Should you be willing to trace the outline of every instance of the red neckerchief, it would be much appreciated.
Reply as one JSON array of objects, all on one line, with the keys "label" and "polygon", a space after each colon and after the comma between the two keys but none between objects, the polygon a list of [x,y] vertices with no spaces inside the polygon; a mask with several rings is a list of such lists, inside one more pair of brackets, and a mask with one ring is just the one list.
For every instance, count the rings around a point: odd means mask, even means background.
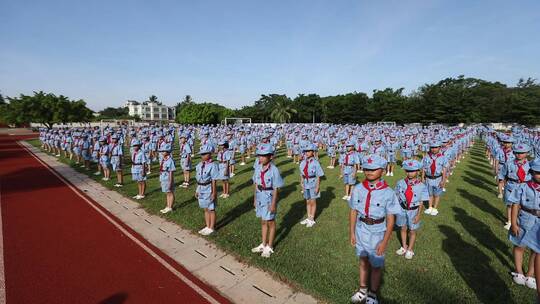
[{"label": "red neckerchief", "polygon": [[431,158],[432,162],[431,166],[430,167],[431,172],[431,176],[435,176],[436,168],[436,162],[437,158],[441,156],[441,153],[437,154],[435,158],[431,157],[434,155],[430,153],[428,153],[428,156]]},{"label": "red neckerchief", "polygon": [[183,148],[185,144],[186,143],[182,143],[179,152],[180,150],[180,154],[183,154]]},{"label": "red neckerchief", "polygon": [[309,165],[312,160],[311,156],[309,159],[306,159],[304,168],[303,169],[303,173],[305,178],[309,178],[309,173],[308,171]]},{"label": "red neckerchief", "polygon": [[164,156],[160,164],[160,172],[163,172],[163,166],[165,162],[165,161],[169,159],[169,156],[164,157],[166,156]]},{"label": "red neckerchief", "polygon": [[133,156],[132,164],[133,163],[135,163],[136,156],[138,153],[138,151],[134,151]]},{"label": "red neckerchief", "polygon": [[405,192],[405,196],[407,204],[407,209],[410,209],[410,205],[411,205],[414,194],[412,187],[415,185],[416,185],[420,182],[419,181],[417,178],[410,180],[412,179],[405,178],[405,182],[407,185],[406,191]]},{"label": "red neckerchief", "polygon": [[208,161],[203,161],[201,166],[201,170],[200,174],[201,178],[202,178],[204,171],[204,169],[207,163],[209,164],[212,163],[212,162],[213,161],[211,157]]},{"label": "red neckerchief", "polygon": [[368,192],[366,199],[365,206],[365,217],[369,219],[369,212],[371,196],[371,192],[375,190],[380,190],[384,189],[388,187],[388,184],[384,180],[377,183],[374,188],[371,188],[368,180],[364,180],[362,183],[364,187]]},{"label": "red neckerchief", "polygon": [[266,168],[263,167],[263,171],[262,169],[260,175],[261,182],[261,186],[264,188],[266,188],[265,178],[264,180],[264,178],[267,171],[269,170],[271,163],[269,162],[266,166]]},{"label": "red neckerchief", "polygon": [[505,159],[505,162],[509,161],[508,160],[508,153],[506,152],[510,152],[512,149],[510,148],[506,149],[503,147],[503,151]]},{"label": "red neckerchief", "polygon": [[354,151],[349,151],[351,152],[347,152],[345,158],[345,165],[348,165],[349,157]]},{"label": "red neckerchief", "polygon": [[519,179],[520,183],[524,182],[526,177],[526,173],[523,167],[527,162],[526,158],[521,164],[520,161],[516,159],[515,162],[516,165],[518,166],[517,175]]},{"label": "red neckerchief", "polygon": [[538,192],[540,192],[540,183],[538,183],[534,181],[530,180],[532,181],[528,181],[527,184],[530,188]]}]

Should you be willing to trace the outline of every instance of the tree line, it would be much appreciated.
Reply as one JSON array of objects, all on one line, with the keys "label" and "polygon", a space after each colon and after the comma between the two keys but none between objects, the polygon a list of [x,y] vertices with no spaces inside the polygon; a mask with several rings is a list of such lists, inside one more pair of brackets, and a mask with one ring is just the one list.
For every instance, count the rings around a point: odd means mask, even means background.
[{"label": "tree line", "polygon": [[[188,124],[219,124],[227,117],[240,117],[251,118],[252,122],[268,123],[273,122],[314,123],[354,123],[361,124],[380,121],[393,121],[399,124],[408,123],[485,123],[489,122],[518,123],[532,126],[540,124],[540,84],[534,79],[520,79],[514,87],[502,83],[460,76],[453,78],[446,78],[436,83],[426,84],[409,94],[404,94],[404,88],[394,89],[374,90],[371,96],[362,92],[357,92],[323,97],[317,94],[300,94],[293,98],[280,94],[271,94],[263,95],[251,105],[245,106],[239,109],[231,109],[219,104],[210,102],[195,103],[189,94],[176,105],[176,122]],[[64,96],[39,91],[32,96],[22,94],[18,97],[0,97],[0,122],[19,125],[31,122],[40,122],[50,126],[54,123],[83,122],[102,119],[129,119],[126,107],[107,107],[95,116],[83,100],[71,100]],[[157,96],[151,95],[149,101],[157,101]]]},{"label": "tree line", "polygon": [[403,88],[395,89],[374,90],[371,97],[361,91],[338,95],[322,97],[317,94],[301,94],[293,98],[280,94],[263,95],[251,105],[234,110],[210,103],[193,103],[190,97],[177,105],[177,121],[184,123],[199,123],[218,124],[226,117],[242,117],[251,118],[252,122],[335,123],[356,123],[361,124],[380,121],[393,121],[400,124],[407,123],[460,123],[515,122],[527,125],[540,125],[540,85],[533,79],[520,79],[516,86],[510,87],[499,82],[492,82],[480,79],[461,76],[454,78],[446,78],[436,83],[424,85],[406,96]]}]

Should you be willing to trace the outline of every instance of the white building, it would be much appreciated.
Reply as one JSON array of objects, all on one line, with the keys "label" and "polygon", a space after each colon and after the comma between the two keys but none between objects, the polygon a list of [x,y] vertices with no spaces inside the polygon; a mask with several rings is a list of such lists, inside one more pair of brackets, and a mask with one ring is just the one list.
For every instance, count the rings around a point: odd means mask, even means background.
[{"label": "white building", "polygon": [[140,103],[136,101],[130,100],[125,104],[129,112],[127,113],[131,116],[138,116],[144,121],[174,121],[176,113],[175,112],[175,107],[170,107],[163,105],[159,102],[151,102],[147,101]]}]

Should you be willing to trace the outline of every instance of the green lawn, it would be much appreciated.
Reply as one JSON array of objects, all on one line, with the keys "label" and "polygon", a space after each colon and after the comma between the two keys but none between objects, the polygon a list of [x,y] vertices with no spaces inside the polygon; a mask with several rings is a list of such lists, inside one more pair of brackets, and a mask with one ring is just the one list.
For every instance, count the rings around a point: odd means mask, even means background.
[{"label": "green lawn", "polygon": [[[513,285],[509,272],[513,266],[510,243],[507,239],[507,231],[503,229],[503,204],[496,196],[495,182],[481,144],[477,143],[465,160],[458,165],[441,201],[440,214],[436,217],[424,216],[415,251],[415,258],[409,261],[395,255],[394,251],[400,248],[396,233],[389,246],[381,298],[385,303],[533,303],[535,292],[522,286]],[[237,166],[236,176],[231,181],[231,196],[227,199],[219,199],[217,217],[217,232],[209,238],[222,248],[234,254],[240,259],[270,272],[284,281],[321,299],[333,303],[348,303],[349,298],[358,286],[357,260],[348,241],[348,205],[342,198],[343,188],[338,169],[325,169],[326,176],[322,182],[322,196],[318,203],[317,225],[310,229],[298,224],[305,217],[305,204],[300,191],[298,166],[286,157],[283,147],[279,152],[275,161],[285,181],[285,187],[280,191],[275,248],[275,254],[268,260],[251,253],[250,249],[260,243],[260,225],[253,212],[251,178],[253,157],[246,166]],[[174,211],[164,217],[187,229],[197,231],[204,226],[203,214],[194,197],[194,185],[187,189],[177,188]],[[146,199],[139,201],[148,212],[155,214],[165,206],[165,195],[161,193],[155,168],[148,182]],[[126,171],[126,184],[119,192],[131,197],[136,194],[136,186]],[[386,177],[392,187],[404,172],[397,168],[395,177]],[[114,178],[108,182],[101,181],[101,177],[90,176],[113,190]],[[323,152],[320,157],[324,169],[328,163],[328,159]],[[176,184],[181,183],[181,173],[177,172]],[[35,140],[29,142],[39,147],[39,142]],[[89,172],[77,167],[73,167],[80,172]]]}]

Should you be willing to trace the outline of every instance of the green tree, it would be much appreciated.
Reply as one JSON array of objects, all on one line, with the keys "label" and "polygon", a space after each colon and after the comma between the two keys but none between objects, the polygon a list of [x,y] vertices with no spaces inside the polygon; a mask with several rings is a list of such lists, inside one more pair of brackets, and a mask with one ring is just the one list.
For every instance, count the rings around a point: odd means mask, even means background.
[{"label": "green tree", "polygon": [[270,114],[271,117],[274,122],[283,123],[291,122],[290,121],[293,115],[297,113],[297,110],[292,107],[290,103],[286,99],[276,100],[273,106],[273,109]]}]

